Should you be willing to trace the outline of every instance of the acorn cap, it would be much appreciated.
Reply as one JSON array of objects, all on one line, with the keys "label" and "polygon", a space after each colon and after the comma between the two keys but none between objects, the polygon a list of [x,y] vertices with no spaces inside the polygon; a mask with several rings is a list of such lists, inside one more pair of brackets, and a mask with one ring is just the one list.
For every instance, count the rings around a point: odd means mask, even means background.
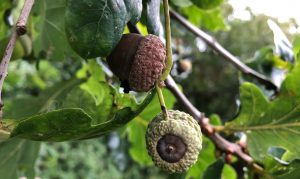
[{"label": "acorn cap", "polygon": [[131,33],[123,35],[121,40],[111,54],[108,56],[107,61],[109,66],[114,74],[117,75],[122,82],[128,83],[130,89],[135,91],[142,92],[150,91],[149,90],[154,87],[155,83],[159,78],[163,72],[165,67],[166,59],[166,51],[164,45],[158,37],[154,35],[149,35],[145,37],[138,34]]},{"label": "acorn cap", "polygon": [[171,173],[178,172],[182,172],[186,170],[194,164],[197,160],[200,151],[202,147],[202,135],[201,130],[199,125],[193,117],[188,114],[180,111],[168,110],[169,118],[165,120],[162,112],[158,115],[152,120],[147,129],[146,138],[146,143],[149,154],[156,165],[166,171]]},{"label": "acorn cap", "polygon": [[133,90],[138,91],[148,91],[154,87],[155,83],[161,76],[166,65],[166,50],[161,40],[156,36],[151,34],[142,39],[139,45],[135,55],[131,70],[129,76],[129,85]]}]

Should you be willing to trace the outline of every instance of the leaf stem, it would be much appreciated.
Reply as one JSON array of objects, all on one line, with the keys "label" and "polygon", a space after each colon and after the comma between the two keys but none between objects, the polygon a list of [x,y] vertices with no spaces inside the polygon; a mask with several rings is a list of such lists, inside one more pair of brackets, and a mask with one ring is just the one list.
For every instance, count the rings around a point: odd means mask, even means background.
[{"label": "leaf stem", "polygon": [[171,33],[170,20],[169,7],[168,0],[163,0],[164,11],[165,21],[165,30],[166,46],[167,56],[166,67],[161,77],[160,76],[160,81],[162,81],[166,80],[172,68],[173,64],[172,56],[171,39]]},{"label": "leaf stem", "polygon": [[159,100],[161,107],[162,113],[163,111],[164,119],[168,119],[169,116],[168,115],[167,109],[164,99],[162,91],[160,87],[159,88],[159,83],[157,83],[155,87],[156,87],[156,89]]}]

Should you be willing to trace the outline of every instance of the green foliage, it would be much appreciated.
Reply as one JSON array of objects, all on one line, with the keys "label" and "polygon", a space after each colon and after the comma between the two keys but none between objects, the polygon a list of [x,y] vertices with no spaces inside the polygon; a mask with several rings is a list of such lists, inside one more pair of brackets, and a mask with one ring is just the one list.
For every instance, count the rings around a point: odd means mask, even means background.
[{"label": "green foliage", "polygon": [[126,5],[128,17],[127,20],[127,21],[131,20],[129,21],[133,24],[136,24],[139,20],[141,16],[142,12],[143,5],[142,4],[142,0],[124,0],[125,5]]},{"label": "green foliage", "polygon": [[[229,179],[235,179],[237,175],[235,170],[230,166],[226,164],[225,164],[222,158],[217,159],[216,155],[215,154],[215,149],[214,145],[209,139],[204,137],[203,140],[202,150],[199,155],[198,160],[195,165],[190,168],[187,172],[185,177],[186,179],[195,178],[201,178],[205,179],[214,177],[211,175],[220,175],[224,178]],[[219,171],[218,170],[217,172],[215,167],[217,167]],[[212,173],[211,170],[215,170]]]},{"label": "green foliage", "polygon": [[[140,105],[125,106],[124,100],[133,100],[126,95],[116,95],[117,93],[115,89],[100,79],[91,76],[86,83],[81,83],[81,81],[75,79],[66,84],[63,88],[60,83],[58,86],[59,90],[54,90],[54,93],[47,92],[36,99],[20,99],[18,103],[15,102],[11,105],[23,105],[27,103],[26,105],[29,109],[19,107],[23,112],[24,115],[28,115],[33,110],[32,115],[19,121],[15,121],[14,128],[11,133],[11,137],[21,137],[29,139],[49,141],[60,141],[94,137],[105,134],[119,127],[124,125],[136,116],[139,112],[143,110],[151,100],[153,96],[151,92]],[[98,70],[94,69],[96,64],[90,62],[91,73],[99,74],[100,65],[98,65]],[[35,109],[32,109],[33,105],[27,105],[33,101],[37,105]],[[80,83],[82,90],[74,88],[79,85]],[[75,104],[79,104],[83,105],[81,109]],[[83,91],[86,91],[91,94],[87,96]],[[10,116],[10,119],[13,119],[15,113]],[[8,106],[13,109],[17,106]],[[36,113],[40,113],[42,114],[34,115]],[[134,103],[126,103],[130,105]],[[87,110],[88,114],[83,110]]]},{"label": "green foliage", "polygon": [[[278,86],[280,86],[285,77],[287,71],[289,71],[293,68],[293,64],[280,58],[279,54],[275,54],[272,47],[268,46],[262,48],[255,52],[254,57],[248,60],[246,64],[253,69],[266,76],[271,81]],[[248,81],[255,82],[255,81],[245,75],[241,76]],[[266,90],[265,93],[269,93]]]},{"label": "green foliage", "polygon": [[267,100],[263,94],[255,85],[248,83],[243,84],[241,87],[241,110],[236,119],[231,122],[227,123],[226,128],[231,131],[242,131],[246,133],[247,137],[247,141],[250,153],[256,160],[262,161],[266,156],[270,148],[276,146],[284,149],[298,156],[300,155],[298,139],[299,135],[299,123],[300,115],[299,111],[300,99],[300,84],[298,79],[300,75],[300,69],[298,64],[289,75],[288,73],[286,79],[283,83],[279,95],[272,101]]},{"label": "green foliage", "polygon": [[171,0],[170,2],[176,6],[181,7],[187,7],[193,4],[192,3],[190,0]]},{"label": "green foliage", "polygon": [[289,178],[294,179],[298,178],[300,174],[299,171],[300,167],[300,163],[299,159],[293,160],[292,162],[288,163],[278,162],[278,158],[276,159],[272,157],[268,156],[265,160],[264,163],[268,172],[269,175],[276,179],[280,179]]},{"label": "green foliage", "polygon": [[90,178],[94,179],[99,178],[121,178],[122,176],[113,158],[106,147],[104,139],[92,139],[94,140],[79,141],[60,143],[43,143],[41,149],[41,155],[37,162],[38,170],[37,174],[42,178]]},{"label": "green foliage", "polygon": [[74,57],[75,55],[70,46],[67,39],[65,32],[65,23],[64,14],[66,10],[66,0],[40,0],[35,3],[33,11],[34,32],[33,34],[34,38],[33,45],[35,55],[38,56],[41,54],[45,54],[46,58],[53,60],[58,61],[62,60],[66,58],[66,56]]},{"label": "green foliage", "polygon": [[161,29],[162,27],[160,19],[160,0],[147,0],[143,2],[143,13],[145,17],[144,18],[146,21],[147,30],[149,34],[152,34],[159,35],[163,33]]},{"label": "green foliage", "polygon": [[214,152],[215,148],[212,142],[207,139],[208,138],[203,138],[202,150],[199,155],[198,160],[195,165],[190,168],[185,178],[187,179],[192,178],[200,178],[207,167],[215,161],[215,157]]},{"label": "green foliage", "polygon": [[112,139],[117,136],[112,134],[113,137],[104,138],[104,137],[96,139],[79,141],[56,143],[42,143],[40,155],[37,161],[37,176],[44,178],[87,178],[91,179],[104,178],[122,179],[127,178],[153,178],[163,179],[166,175],[162,174],[155,168],[143,168],[133,163],[127,154],[126,142],[120,141],[116,148],[109,147]]},{"label": "green foliage", "polygon": [[0,166],[0,174],[2,178],[6,178],[9,179],[18,178],[23,176],[27,176],[29,178],[34,178],[35,174],[34,168],[35,166],[35,161],[39,152],[40,144],[41,143],[24,140],[16,139],[12,139],[14,140],[10,140],[0,143],[0,159],[1,157]]},{"label": "green foliage", "polygon": [[[15,58],[20,59],[9,64],[9,75],[5,81],[3,93],[4,97],[4,119],[1,123],[1,130],[10,130],[12,139],[1,141],[8,135],[0,136],[0,176],[7,179],[22,177],[32,178],[36,176],[43,178],[206,178],[237,178],[247,174],[234,165],[224,164],[224,154],[218,157],[213,143],[205,138],[202,151],[196,164],[184,174],[169,175],[154,167],[145,147],[145,132],[149,121],[162,110],[154,92],[124,94],[120,85],[107,68],[104,60],[97,57],[106,57],[114,48],[123,34],[128,32],[126,23],[137,24],[143,33],[162,35],[163,27],[160,20],[162,3],[158,0],[122,0],[116,1],[94,0],[38,0],[35,4],[28,22],[28,37],[34,43],[17,43],[15,53],[22,46],[22,53]],[[237,136],[227,134],[238,134],[243,133],[247,135],[248,149],[252,157],[264,167],[269,177],[276,178],[299,178],[299,139],[300,66],[287,63],[274,54],[271,46],[272,36],[265,23],[267,18],[263,16],[253,17],[253,21],[243,22],[238,20],[224,19],[222,14],[231,10],[225,5],[220,8],[223,0],[170,0],[172,9],[185,15],[189,21],[206,30],[213,31],[219,41],[236,55],[248,60],[250,67],[271,78],[274,68],[285,70],[287,76],[278,93],[270,101],[258,87],[250,83],[245,83],[240,87],[241,109],[236,118],[226,124],[224,136],[232,142],[236,142]],[[176,23],[172,23],[173,47],[175,60],[187,58],[192,61],[194,67],[190,77],[184,80],[179,77],[185,93],[196,107],[209,114],[218,113],[221,117],[215,115],[210,117],[212,125],[223,125],[222,119],[230,118],[236,111],[235,97],[237,94],[238,72],[223,62],[218,62],[213,50],[205,48],[201,50],[198,39]],[[0,4],[0,17],[5,20],[0,22],[0,39],[8,39],[11,33],[11,27],[7,23],[9,12],[12,12],[11,19],[16,20],[24,1],[3,0]],[[163,91],[168,108],[181,108],[180,104],[176,104],[176,98],[167,90]],[[118,147],[111,147],[111,138],[84,140],[109,134],[117,130],[113,135],[122,142]],[[43,143],[40,151],[40,143],[16,138],[47,141],[63,141],[78,140],[73,142],[53,143]],[[299,59],[300,37],[294,39],[294,54]],[[7,40],[0,43],[0,53],[6,46]],[[229,30],[228,24],[232,25],[230,31],[220,32],[220,30]],[[83,58],[95,58],[84,62]],[[254,51],[262,47],[257,52],[252,59]],[[38,174],[34,171],[38,165]],[[121,161],[116,156],[122,156]]]},{"label": "green foliage", "polygon": [[300,37],[298,36],[294,39],[293,46],[293,51],[296,59],[299,61],[300,57],[300,52],[299,54],[300,50]]},{"label": "green foliage", "polygon": [[214,8],[220,5],[223,1],[224,0],[191,0],[194,4],[200,8],[205,9],[209,9]]},{"label": "green foliage", "polygon": [[194,5],[188,7],[182,8],[182,13],[186,15],[188,17],[189,21],[196,25],[197,26],[205,27],[206,28],[213,31],[221,30],[225,30],[228,28],[222,16],[220,8],[216,8],[208,11],[206,10],[201,9]]},{"label": "green foliage", "polygon": [[65,16],[66,18],[66,29],[68,40],[73,49],[83,58],[93,58],[101,56],[104,57],[108,56],[117,44],[121,38],[125,26],[128,21],[132,19],[133,22],[137,22],[140,16],[141,12],[141,1],[130,2],[132,1],[125,1],[129,4],[125,4],[124,0],[115,2],[116,1],[94,0],[88,0],[79,2],[72,0],[68,0],[67,3]]},{"label": "green foliage", "polygon": [[223,159],[219,159],[214,162],[214,163],[207,167],[206,171],[203,173],[202,178],[204,179],[208,178],[212,179],[216,179],[221,178],[222,171],[225,163]]},{"label": "green foliage", "polygon": [[[14,60],[22,58],[25,54],[23,47],[20,41],[16,41],[15,47],[12,55],[11,60]],[[0,40],[0,58],[2,58],[4,54],[6,48],[9,41],[9,38],[5,38],[5,39]]]},{"label": "green foliage", "polygon": [[[3,1],[5,2],[1,2],[0,7],[0,17],[4,17],[6,10],[12,7],[12,2],[10,1]],[[8,29],[8,28],[6,23],[4,22],[6,21],[1,20],[0,23],[0,38],[2,38],[8,34],[6,34]]]}]

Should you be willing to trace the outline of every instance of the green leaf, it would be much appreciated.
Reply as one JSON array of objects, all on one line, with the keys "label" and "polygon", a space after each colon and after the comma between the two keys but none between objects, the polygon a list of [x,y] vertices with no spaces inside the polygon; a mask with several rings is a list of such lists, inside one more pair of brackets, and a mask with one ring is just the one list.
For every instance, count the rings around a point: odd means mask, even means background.
[{"label": "green leaf", "polygon": [[223,170],[222,174],[222,178],[227,179],[234,179],[238,178],[237,174],[235,170],[231,165],[227,164],[225,164]]},{"label": "green leaf", "polygon": [[192,2],[189,0],[171,0],[171,3],[175,5],[175,6],[182,7],[187,7],[192,5]]},{"label": "green leaf", "polygon": [[[159,103],[157,95],[156,94],[154,98],[147,107],[131,122],[129,124],[127,128],[128,139],[129,139],[131,146],[129,150],[129,152],[131,156],[135,161],[141,165],[146,166],[152,165],[153,164],[151,158],[150,158],[146,149],[145,137],[148,124],[157,114],[161,112],[160,103]],[[173,96],[171,92],[167,90],[163,90],[165,101],[168,108],[171,109],[176,101],[175,97]]]},{"label": "green leaf", "polygon": [[287,179],[285,178],[292,179],[298,179],[300,175],[300,160],[298,159],[291,161],[293,162],[287,163],[281,163],[273,157],[267,156],[264,161],[265,170],[270,177],[276,179]]},{"label": "green leaf", "polygon": [[69,45],[65,34],[65,30],[64,23],[65,23],[64,18],[66,0],[38,0],[34,5],[32,14],[36,14],[33,17],[33,21],[35,25],[35,29],[37,33],[33,33],[34,36],[33,47],[35,55],[42,53],[46,54],[46,59],[57,60],[63,60],[67,55],[76,57],[74,53]]},{"label": "green leaf", "polygon": [[215,162],[216,161],[215,156],[215,147],[213,143],[207,138],[203,137],[203,141],[202,148],[198,157],[198,159],[195,165],[190,168],[187,173],[185,178],[187,179],[194,178],[201,178],[201,177],[203,173],[207,168],[209,166]]},{"label": "green leaf", "polygon": [[128,16],[127,21],[129,21],[129,19],[132,24],[136,24],[139,20],[141,16],[142,12],[143,5],[142,4],[142,0],[124,0],[127,10]]},{"label": "green leaf", "polygon": [[144,8],[143,10],[146,16],[146,22],[147,30],[149,34],[153,34],[158,36],[162,34],[161,30],[162,28],[161,22],[160,19],[160,0],[146,0],[146,2],[144,4]]},{"label": "green leaf", "polygon": [[293,42],[293,51],[295,55],[295,59],[299,62],[300,58],[300,36],[296,36]]},{"label": "green leaf", "polygon": [[114,130],[119,127],[124,125],[136,116],[142,110],[146,107],[151,100],[153,96],[151,92],[143,102],[139,105],[137,110],[133,111],[128,107],[118,110],[111,119],[105,122],[96,125],[92,125],[92,118],[86,113],[81,109],[72,108],[66,109],[62,109],[49,112],[38,115],[24,119],[15,126],[11,133],[11,137],[18,137],[36,140],[49,141],[61,141],[81,139],[98,137]]},{"label": "green leaf", "polygon": [[240,91],[241,105],[241,110],[236,119],[226,124],[226,129],[230,131],[241,131],[246,133],[248,146],[251,155],[257,160],[262,161],[271,147],[280,147],[292,153],[296,156],[300,157],[300,144],[299,140],[300,132],[300,79],[299,81],[300,73],[300,67],[298,64],[289,75],[288,74],[282,86],[278,96],[274,100],[270,101],[265,97],[260,89],[251,83],[244,83],[241,87]]},{"label": "green leaf", "polygon": [[[209,152],[210,152],[210,155],[207,151],[207,156],[199,154],[199,158],[205,156],[206,157],[208,158],[201,159],[202,161],[202,166],[201,164],[197,162],[193,169],[190,169],[187,176],[186,177],[187,179],[192,178],[214,179],[219,179],[223,178],[228,179],[236,179],[237,175],[235,171],[230,165],[226,164],[223,158],[219,158],[218,160],[215,160],[214,148],[212,147]],[[210,159],[206,162],[205,159]],[[201,169],[198,172],[197,169]],[[193,175],[191,175],[191,172],[193,172]],[[213,145],[212,143],[209,145]]]},{"label": "green leaf", "polygon": [[225,163],[223,159],[219,159],[214,162],[214,163],[207,167],[207,168],[203,174],[202,177],[204,179],[220,179],[222,175],[222,171]]},{"label": "green leaf", "polygon": [[[62,107],[67,108],[78,108],[78,107],[82,109],[89,115],[93,118],[92,124],[98,124],[107,121],[107,119],[113,115],[114,110],[118,108],[119,102],[114,103],[115,98],[120,98],[126,100],[122,95],[115,97],[116,93],[115,89],[107,84],[107,83],[103,81],[99,81],[93,76],[88,79],[88,81],[81,84],[79,88],[78,86],[68,93],[66,98],[63,103]],[[123,106],[120,108],[127,107],[133,107],[131,106]]]},{"label": "green leaf", "polygon": [[5,116],[4,125],[9,127],[12,131],[11,137],[16,136],[35,140],[54,141],[74,140],[84,138],[91,138],[99,136],[123,126],[141,112],[151,100],[153,96],[151,92],[139,97],[143,100],[138,104],[133,95],[119,93],[119,89],[112,86],[105,82],[105,76],[99,64],[94,61],[89,61],[84,65],[82,69],[78,71],[77,76],[83,79],[87,79],[86,83],[82,80],[74,79],[60,83],[51,88],[46,90],[35,97],[18,98],[14,100],[6,101]]},{"label": "green leaf", "polygon": [[123,0],[118,1],[96,0],[84,0],[80,1],[74,0],[67,0],[66,13],[65,12],[66,29],[67,37],[70,44],[75,51],[82,57],[86,59],[89,58],[100,57],[98,56],[104,57],[108,56],[120,40],[126,24],[127,16],[126,7]]},{"label": "green leaf", "polygon": [[[273,49],[274,48],[270,46],[266,46],[256,51],[254,56],[250,59],[247,61],[247,65],[253,69],[266,76],[278,86],[280,86],[285,77],[286,73],[286,71],[291,70],[293,66],[290,62],[282,60],[278,55],[274,54]],[[250,78],[246,76],[248,75],[243,75],[243,79],[244,78],[248,81],[254,80]]]},{"label": "green leaf", "polygon": [[34,97],[30,96],[20,98],[18,97],[15,98],[10,100],[6,100],[5,107],[5,119],[12,119],[16,120],[29,117],[38,113],[43,113],[49,111],[51,111],[57,109],[62,106],[62,102],[65,98],[66,95],[75,87],[79,85],[79,84],[83,82],[77,79],[73,79],[71,80],[62,82],[57,84],[50,88],[43,91],[38,97]]},{"label": "green leaf", "polygon": [[0,143],[0,172],[1,178],[5,178],[10,179],[22,177],[33,178],[35,177],[34,164],[39,152],[40,144],[41,143],[30,141],[17,139],[13,139],[2,143]]},{"label": "green leaf", "polygon": [[27,118],[18,123],[11,133],[11,137],[19,137],[36,140],[62,141],[70,139],[78,139],[90,126],[92,120],[83,110],[79,109],[61,109]]},{"label": "green leaf", "polygon": [[192,5],[194,6],[184,7],[186,8],[181,8],[182,13],[187,16],[189,21],[193,23],[194,25],[204,27],[210,30],[215,31],[222,30],[226,30],[228,29],[227,25],[226,25],[220,9],[221,8],[217,8],[210,10],[204,10],[200,9],[196,6]]},{"label": "green leaf", "polygon": [[[0,7],[0,17],[3,19],[4,19],[4,16],[5,11],[11,8],[12,8],[12,2],[10,1],[3,1],[5,2],[1,2]],[[9,28],[8,27],[5,23],[5,22],[6,21],[2,20],[0,22],[0,37],[5,37],[3,36],[7,35],[7,32]],[[1,57],[2,59],[2,56]]]},{"label": "green leaf", "polygon": [[223,0],[191,0],[195,5],[202,9],[211,9],[216,7],[222,4]]},{"label": "green leaf", "polygon": [[128,126],[126,130],[128,131],[128,138],[130,142],[131,146],[130,145],[129,153],[133,160],[137,162],[140,165],[144,166],[148,166],[153,165],[153,163],[146,149],[146,145],[145,140],[146,131],[148,123],[148,121],[144,119],[139,116],[137,116]]},{"label": "green leaf", "polygon": [[88,60],[87,63],[84,63],[81,69],[77,71],[76,76],[80,79],[85,79],[89,77],[89,76],[95,80],[96,81],[106,81],[106,77],[104,72],[103,72],[102,68],[98,62],[96,60],[92,59],[93,60]]}]

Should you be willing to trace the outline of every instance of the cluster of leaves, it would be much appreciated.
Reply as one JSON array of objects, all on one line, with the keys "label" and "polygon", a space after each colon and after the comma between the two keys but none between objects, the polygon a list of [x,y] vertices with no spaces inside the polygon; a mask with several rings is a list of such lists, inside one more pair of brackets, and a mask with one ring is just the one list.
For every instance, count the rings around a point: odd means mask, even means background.
[{"label": "cluster of leaves", "polygon": [[[0,175],[6,178],[16,178],[20,176],[31,178],[35,175],[34,170],[35,160],[40,150],[41,143],[15,138],[23,138],[44,141],[63,141],[95,138],[119,129],[118,134],[129,145],[123,152],[139,165],[135,171],[124,172],[124,170],[116,168],[116,164],[111,162],[110,158],[106,158],[109,152],[105,145],[106,140],[95,140],[56,144],[44,144],[38,162],[40,169],[39,175],[47,177],[72,177],[77,176],[97,178],[96,173],[102,173],[104,177],[110,177],[121,178],[120,172],[126,173],[126,177],[139,176],[144,176],[140,173],[153,164],[146,150],[144,137],[148,122],[160,111],[160,106],[157,98],[153,92],[142,94],[131,93],[127,94],[122,93],[118,83],[114,83],[115,78],[110,76],[102,59],[107,56],[116,45],[124,32],[127,32],[126,23],[136,24],[145,34],[150,33],[158,35],[163,35],[162,25],[160,19],[160,0],[123,0],[117,1],[95,0],[85,0],[78,2],[74,0],[40,0],[35,2],[29,22],[28,31],[28,36],[30,43],[21,44],[20,48],[24,48],[22,54],[15,57],[26,59],[14,61],[10,64],[10,74],[5,82],[5,119],[0,125],[3,129],[11,132],[11,139],[0,143]],[[241,109],[237,117],[224,126],[225,134],[239,134],[247,136],[247,143],[249,152],[254,159],[264,165],[268,175],[280,178],[292,178],[298,175],[300,150],[298,149],[299,125],[300,82],[299,84],[300,66],[283,63],[279,57],[273,54],[272,48],[262,49],[250,65],[262,73],[270,77],[272,70],[279,67],[286,70],[287,75],[278,93],[270,100],[264,94],[270,94],[251,83],[245,83],[240,87]],[[171,4],[174,9],[187,17],[189,21],[210,31],[229,30],[221,14],[220,4],[222,0],[205,1],[193,0],[172,0]],[[189,178],[237,178],[237,173],[230,165],[226,164],[223,158],[216,155],[213,143],[207,139],[204,139],[203,149],[196,164],[182,177]],[[15,21],[23,3],[8,0],[0,4],[0,17],[7,19],[11,18]],[[0,21],[0,39],[6,39],[11,35],[10,21]],[[164,90],[166,100],[168,108],[172,108],[177,100],[169,91]],[[296,39],[294,49],[295,57],[299,56],[300,42]],[[146,170],[152,175],[154,171],[160,177],[168,175],[151,169]],[[86,159],[87,164],[74,160],[74,155],[80,156],[80,160]],[[211,117],[215,125],[222,125],[221,121],[215,117]],[[59,166],[63,168],[50,171],[51,166]],[[25,48],[29,45],[33,48],[27,53]],[[82,166],[89,168],[83,171],[77,169]],[[90,176],[86,176],[87,170],[93,170]],[[56,171],[61,171],[62,175],[55,175]],[[87,151],[80,154],[76,151]],[[87,158],[86,153],[92,153]],[[107,174],[100,171],[107,170]]]}]

